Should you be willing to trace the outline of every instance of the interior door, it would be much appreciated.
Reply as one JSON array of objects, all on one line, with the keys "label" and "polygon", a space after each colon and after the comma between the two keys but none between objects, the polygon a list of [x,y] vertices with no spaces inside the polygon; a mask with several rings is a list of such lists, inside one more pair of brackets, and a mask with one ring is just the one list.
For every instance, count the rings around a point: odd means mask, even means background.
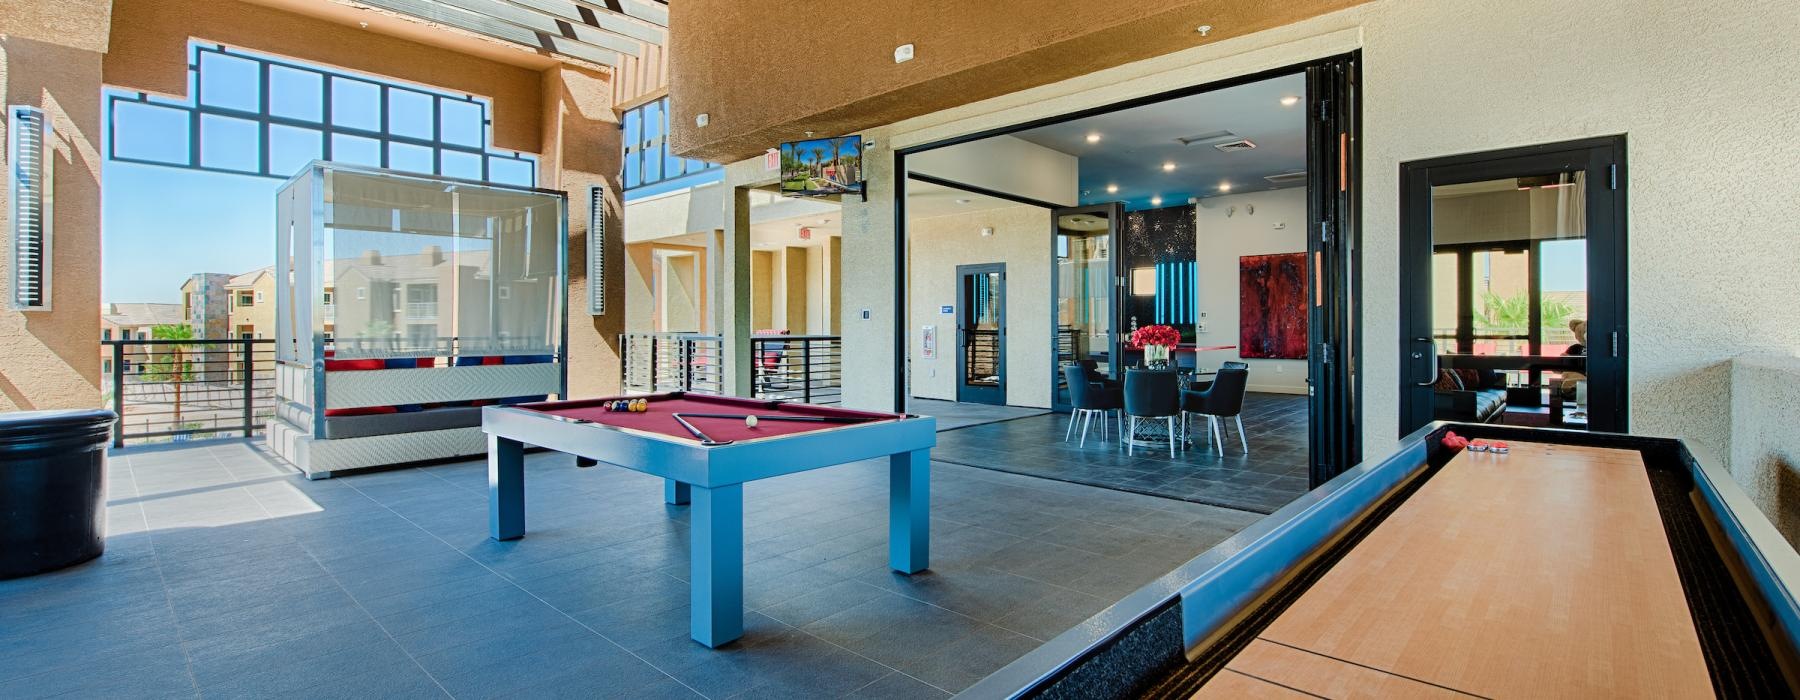
[{"label": "interior door", "polygon": [[1052,210],[1052,261],[1051,282],[1054,302],[1052,335],[1056,361],[1052,363],[1053,409],[1065,412],[1071,409],[1067,386],[1060,368],[1083,360],[1093,361],[1100,373],[1108,377],[1119,377],[1117,365],[1118,274],[1114,252],[1123,215],[1123,205],[1115,203]]},{"label": "interior door", "polygon": [[1003,264],[958,265],[957,336],[958,353],[957,372],[957,401],[1004,405],[1006,396],[1005,349],[1005,273]]},{"label": "interior door", "polygon": [[1624,137],[1608,137],[1408,163],[1402,166],[1402,236],[1401,435],[1436,419],[1620,432],[1628,430]]}]

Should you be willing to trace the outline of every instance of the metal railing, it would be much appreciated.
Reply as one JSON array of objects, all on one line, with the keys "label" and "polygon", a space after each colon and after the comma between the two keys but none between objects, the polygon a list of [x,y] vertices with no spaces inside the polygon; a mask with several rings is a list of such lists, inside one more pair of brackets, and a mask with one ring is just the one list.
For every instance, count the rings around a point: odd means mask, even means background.
[{"label": "metal railing", "polygon": [[620,335],[621,361],[621,385],[626,392],[641,393],[680,391],[714,394],[722,394],[722,346],[720,336],[685,333],[629,333]]},{"label": "metal railing", "polygon": [[102,365],[106,375],[105,399],[121,418],[115,427],[113,445],[121,448],[127,441],[146,442],[182,441],[198,436],[237,434],[248,438],[261,431],[274,409],[275,340],[242,338],[238,339],[147,340],[100,340]]},{"label": "metal railing", "polygon": [[841,354],[842,343],[839,336],[812,336],[778,335],[753,337],[751,341],[755,368],[753,391],[755,397],[781,401],[794,401],[813,404],[836,404],[841,401],[842,389]]},{"label": "metal railing", "polygon": [[[674,391],[714,394],[723,394],[723,346],[720,336],[685,333],[630,333],[620,335],[621,361],[621,385],[627,393],[648,393]],[[841,339],[837,336],[762,335],[751,338],[753,365],[752,395],[757,398],[820,404],[840,403],[842,390]]]}]

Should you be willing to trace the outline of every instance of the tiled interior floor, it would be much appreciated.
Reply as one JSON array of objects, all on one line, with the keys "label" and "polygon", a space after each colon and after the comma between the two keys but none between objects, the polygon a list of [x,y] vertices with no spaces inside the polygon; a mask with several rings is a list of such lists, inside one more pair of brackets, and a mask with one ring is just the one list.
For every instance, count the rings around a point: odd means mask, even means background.
[{"label": "tiled interior floor", "polygon": [[959,690],[1253,521],[1249,513],[953,465],[934,463],[932,568],[908,579],[885,569],[886,465],[864,462],[757,482],[746,486],[748,630],[744,640],[710,651],[687,639],[687,508],[662,505],[660,480],[616,468],[575,469],[567,456],[545,453],[528,457],[528,536],[514,543],[487,538],[485,465],[475,461],[309,482],[266,459],[249,443],[229,442],[117,454],[111,461],[108,552],[99,560],[50,575],[0,582],[0,697],[446,697],[940,697]]},{"label": "tiled interior floor", "polygon": [[985,424],[941,433],[934,459],[960,464],[1246,510],[1267,514],[1304,493],[1308,487],[1308,405],[1305,396],[1251,392],[1246,397],[1243,416],[1250,452],[1244,455],[1233,425],[1226,434],[1223,456],[1206,439],[1204,421],[1195,417],[1190,424],[1194,444],[1170,459],[1166,448],[1137,448],[1132,456],[1119,446],[1116,429],[1102,442],[1096,420],[1083,447],[1076,436],[1065,442],[1069,415],[1053,414]]}]

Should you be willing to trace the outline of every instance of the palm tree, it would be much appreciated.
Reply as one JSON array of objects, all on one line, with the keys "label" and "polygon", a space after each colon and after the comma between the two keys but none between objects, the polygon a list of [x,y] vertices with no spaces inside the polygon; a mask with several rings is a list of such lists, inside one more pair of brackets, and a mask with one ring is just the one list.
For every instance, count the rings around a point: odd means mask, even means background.
[{"label": "palm tree", "polygon": [[[140,372],[146,380],[172,383],[174,392],[173,421],[178,428],[182,422],[182,391],[183,383],[193,378],[192,366],[184,356],[184,352],[191,344],[186,342],[177,342],[164,345],[168,353],[164,362],[158,363],[153,360]],[[164,324],[152,326],[152,339],[173,341],[190,341],[194,339],[192,327],[185,324]]]}]

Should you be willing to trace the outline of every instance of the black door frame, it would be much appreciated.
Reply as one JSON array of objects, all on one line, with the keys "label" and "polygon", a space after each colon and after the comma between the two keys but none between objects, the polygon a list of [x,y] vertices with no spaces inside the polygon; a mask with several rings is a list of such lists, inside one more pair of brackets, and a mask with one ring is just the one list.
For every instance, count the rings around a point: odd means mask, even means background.
[{"label": "black door frame", "polygon": [[893,408],[904,412],[908,397],[909,345],[907,303],[907,155],[1300,73],[1308,75],[1309,191],[1317,194],[1309,206],[1309,261],[1316,271],[1308,289],[1315,299],[1329,300],[1309,312],[1309,364],[1311,485],[1315,487],[1360,462],[1363,404],[1358,378],[1362,343],[1361,330],[1360,162],[1360,50],[1163,92],[1114,103],[893,150],[895,241],[893,372]]},{"label": "black door frame", "polygon": [[[1589,339],[1585,374],[1596,379],[1590,383],[1590,430],[1624,432],[1629,430],[1628,365],[1628,248],[1626,136],[1618,135],[1448,156],[1403,163],[1400,167],[1400,333],[1398,340],[1400,364],[1400,435],[1431,420],[1432,403],[1419,383],[1432,363],[1425,362],[1425,344],[1416,339],[1432,337],[1430,276],[1432,247],[1431,188],[1436,185],[1457,184],[1580,169],[1586,173],[1586,239],[1588,243],[1588,307]],[[1596,299],[1595,290],[1605,290],[1610,299]],[[1429,351],[1435,363],[1435,340]]]},{"label": "black door frame", "polygon": [[[1078,214],[1102,214],[1109,219],[1108,242],[1108,293],[1110,302],[1108,310],[1108,343],[1109,377],[1120,377],[1120,346],[1119,321],[1122,317],[1122,272],[1119,268],[1118,244],[1120,239],[1124,205],[1118,201],[1091,205],[1055,208],[1051,210],[1050,260],[1051,264],[1050,289],[1052,305],[1049,321],[1054,356],[1059,327],[1055,305],[1060,298],[1061,292],[1056,260],[1057,237],[1061,235],[1060,220],[1062,216]],[[1063,384],[1063,378],[1057,362],[1053,360],[1051,370],[1052,410],[1066,413],[1072,409],[1057,388]]]},{"label": "black door frame", "polygon": [[[956,402],[981,403],[993,405],[1007,405],[1007,393],[1006,350],[1007,346],[1006,319],[1007,293],[1005,263],[979,263],[959,265],[955,268],[957,280],[956,335],[957,367],[955,378],[957,384]],[[968,356],[965,323],[972,308],[968,296],[968,281],[973,276],[984,275],[998,273],[1000,282],[999,293],[997,346],[995,364],[998,386],[993,389],[970,387],[967,381]]]}]

